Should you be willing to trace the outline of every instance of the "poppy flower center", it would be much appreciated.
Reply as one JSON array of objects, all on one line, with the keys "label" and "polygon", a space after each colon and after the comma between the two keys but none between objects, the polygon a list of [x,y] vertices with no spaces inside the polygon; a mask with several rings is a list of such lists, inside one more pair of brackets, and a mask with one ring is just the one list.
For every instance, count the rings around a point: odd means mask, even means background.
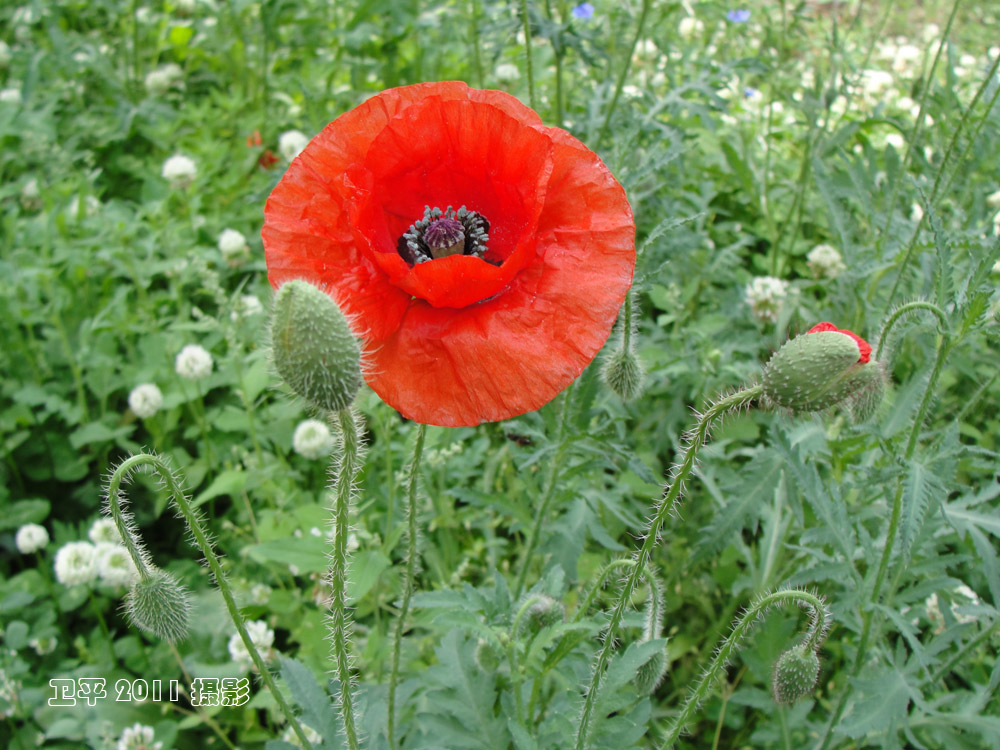
[{"label": "poppy flower center", "polygon": [[468,255],[480,258],[494,265],[501,265],[498,261],[485,259],[488,246],[490,224],[484,216],[463,206],[457,212],[449,205],[444,211],[436,207],[425,206],[423,218],[410,225],[409,229],[400,236],[397,242],[397,252],[411,267],[429,261],[454,255]]}]

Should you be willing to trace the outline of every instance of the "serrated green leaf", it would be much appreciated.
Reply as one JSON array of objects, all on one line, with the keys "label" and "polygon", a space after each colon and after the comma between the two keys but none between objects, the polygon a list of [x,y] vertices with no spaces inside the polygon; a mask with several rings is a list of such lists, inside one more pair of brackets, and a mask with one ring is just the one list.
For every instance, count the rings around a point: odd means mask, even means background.
[{"label": "serrated green leaf", "polygon": [[320,734],[323,739],[322,747],[331,749],[342,747],[341,736],[341,722],[337,711],[330,697],[319,683],[310,669],[295,659],[282,658],[280,675],[288,686],[294,700],[302,708],[301,721]]},{"label": "serrated green leaf", "polygon": [[900,526],[900,539],[904,556],[909,557],[913,541],[923,524],[927,508],[934,495],[940,496],[944,491],[937,476],[917,458],[907,462],[904,471],[903,481],[902,514]]}]

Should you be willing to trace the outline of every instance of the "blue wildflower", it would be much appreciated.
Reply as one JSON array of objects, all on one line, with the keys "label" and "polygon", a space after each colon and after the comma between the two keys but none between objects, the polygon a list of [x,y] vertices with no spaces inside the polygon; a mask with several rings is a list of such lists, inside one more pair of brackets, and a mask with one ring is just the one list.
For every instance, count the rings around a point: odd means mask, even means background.
[{"label": "blue wildflower", "polygon": [[726,17],[730,22],[737,23],[745,23],[749,21],[751,14],[750,10],[744,9],[733,9],[728,12]]},{"label": "blue wildflower", "polygon": [[588,20],[593,18],[595,12],[595,8],[590,2],[585,2],[573,8],[572,13],[573,16],[578,19]]}]

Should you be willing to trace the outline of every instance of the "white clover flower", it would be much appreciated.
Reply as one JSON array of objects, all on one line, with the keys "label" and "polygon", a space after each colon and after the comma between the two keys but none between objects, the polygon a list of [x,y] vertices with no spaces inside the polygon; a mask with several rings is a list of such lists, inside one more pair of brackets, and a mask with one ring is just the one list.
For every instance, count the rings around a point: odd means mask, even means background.
[{"label": "white clover flower", "polygon": [[902,135],[896,132],[893,132],[886,135],[886,144],[892,147],[898,151],[902,150],[905,146],[905,140]]},{"label": "white clover flower", "polygon": [[0,69],[4,69],[7,68],[12,58],[12,53],[8,44],[4,41],[0,39]]},{"label": "white clover flower", "polygon": [[911,221],[918,223],[923,220],[924,214],[924,210],[922,206],[918,202],[914,202],[911,207],[910,217]]},{"label": "white clover flower", "polygon": [[108,517],[101,517],[94,521],[88,533],[89,537],[94,544],[109,543],[120,544],[122,540],[117,526],[112,518]]},{"label": "white clover flower", "polygon": [[218,248],[222,254],[224,260],[231,265],[236,264],[249,253],[249,247],[245,236],[237,230],[229,228],[225,228],[220,234],[217,243]]},{"label": "white clover flower", "polygon": [[[246,622],[246,630],[252,642],[256,647],[261,657],[265,662],[273,660],[275,653],[273,646],[275,636],[274,631],[270,629],[264,621]],[[229,639],[228,650],[233,660],[245,671],[250,669],[254,666],[250,655],[238,632]]]},{"label": "white clover flower", "polygon": [[1000,188],[986,197],[985,201],[987,206],[994,209],[1000,209]]},{"label": "white clover flower", "polygon": [[161,174],[163,178],[167,180],[172,188],[177,189],[184,189],[190,186],[193,182],[197,173],[197,168],[194,161],[190,158],[186,156],[178,154],[171,157],[166,160],[163,165]]},{"label": "white clover flower", "polygon": [[308,459],[318,459],[328,455],[333,447],[333,438],[329,428],[325,423],[314,419],[309,419],[301,422],[297,427],[293,436],[293,447],[296,452]]},{"label": "white clover flower", "polygon": [[17,105],[22,104],[22,96],[20,88],[14,87],[7,87],[0,90],[0,103],[5,103]]},{"label": "white clover flower", "polygon": [[261,584],[255,584],[250,591],[250,598],[253,603],[259,605],[263,605],[267,603],[271,593],[271,589],[267,585]]},{"label": "white clover flower", "polygon": [[15,538],[15,542],[18,550],[23,554],[30,554],[45,547],[50,541],[49,535],[45,527],[33,523],[29,523],[20,527]]},{"label": "white clover flower", "polygon": [[137,386],[131,391],[128,397],[128,402],[131,409],[138,417],[143,419],[152,417],[163,405],[163,396],[161,391],[155,384],[145,383]]},{"label": "white clover flower", "polygon": [[32,639],[28,641],[28,645],[40,656],[46,655],[54,651],[58,644],[58,638],[55,636],[44,636]]},{"label": "white clover flower", "polygon": [[178,375],[188,380],[199,380],[208,376],[212,372],[213,362],[210,353],[198,344],[192,344],[184,347],[177,356],[175,362],[175,369]]},{"label": "white clover flower", "polygon": [[93,582],[97,576],[96,549],[93,545],[87,542],[70,542],[58,550],[56,557],[54,567],[57,580],[67,586],[71,586]]},{"label": "white clover flower", "polygon": [[750,307],[753,316],[760,322],[776,322],[788,293],[788,282],[774,277],[764,276],[754,278],[747,286],[745,292],[746,300]]},{"label": "white clover flower", "polygon": [[153,728],[136,722],[132,727],[124,729],[121,735],[116,746],[116,750],[160,750],[162,747],[162,742],[158,741],[154,742],[155,734]]},{"label": "white clover flower", "polygon": [[103,582],[111,586],[123,586],[128,585],[135,581],[138,576],[138,572],[133,561],[126,548],[122,544],[111,542],[99,542],[96,548],[97,567],[99,576]]},{"label": "white clover flower", "polygon": [[683,39],[688,40],[696,36],[700,36],[704,31],[704,22],[694,17],[688,16],[680,20],[678,27],[678,32]]},{"label": "white clover flower", "polygon": [[520,71],[517,65],[512,63],[500,63],[495,69],[494,74],[497,80],[504,83],[510,83],[516,81],[520,78]]},{"label": "white clover flower", "polygon": [[[318,732],[308,725],[300,721],[300,726],[307,741],[314,746],[318,746],[322,744],[324,738]],[[302,747],[302,743],[292,727],[288,727],[282,734],[282,741],[298,747]]]},{"label": "white clover flower", "polygon": [[145,80],[145,85],[147,92],[155,96],[163,95],[176,83],[183,78],[183,70],[175,63],[169,63],[147,73]]},{"label": "white clover flower", "polygon": [[236,302],[233,310],[230,315],[231,320],[236,321],[242,318],[246,318],[263,312],[263,306],[259,299],[254,295],[242,295]]},{"label": "white clover flower", "polygon": [[279,137],[278,150],[285,160],[290,162],[299,155],[309,142],[310,139],[303,132],[296,130],[292,130],[284,133]]},{"label": "white clover flower", "polygon": [[[969,604],[976,606],[980,605],[981,601],[976,592],[966,585],[962,584],[952,591],[953,598],[958,597],[968,600]],[[957,613],[956,611],[955,616],[956,621],[960,624],[964,624],[978,621],[977,616],[973,615]],[[962,604],[960,601],[955,603]]]},{"label": "white clover flower", "polygon": [[810,270],[816,278],[824,277],[833,279],[846,269],[840,254],[834,247],[828,244],[822,244],[813,248],[807,255],[807,264]]}]

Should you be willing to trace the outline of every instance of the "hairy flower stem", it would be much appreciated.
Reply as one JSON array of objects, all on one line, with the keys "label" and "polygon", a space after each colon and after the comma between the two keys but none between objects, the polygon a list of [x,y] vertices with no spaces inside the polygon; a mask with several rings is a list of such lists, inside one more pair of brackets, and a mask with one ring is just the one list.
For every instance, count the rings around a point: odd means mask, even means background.
[{"label": "hairy flower stem", "polygon": [[408,471],[407,488],[407,520],[408,524],[407,537],[407,555],[403,586],[403,596],[400,611],[396,622],[388,694],[388,734],[390,749],[395,750],[396,746],[395,733],[395,700],[398,678],[402,639],[418,566],[417,535],[417,495],[419,470],[426,429],[422,423],[417,426],[417,434],[413,454]]},{"label": "hairy flower stem", "polygon": [[762,395],[763,389],[759,384],[738,391],[713,403],[701,417],[690,438],[681,463],[675,466],[671,479],[666,486],[653,518],[647,526],[642,546],[634,557],[635,564],[624,584],[608,625],[603,644],[593,669],[580,718],[574,748],[578,750],[584,750],[587,742],[590,721],[599,691],[601,679],[610,659],[616,636],[639,580],[645,570],[667,516],[673,512],[684,488],[688,477],[695,464],[698,452],[708,439],[711,426],[716,419],[733,410],[748,406]]},{"label": "hairy flower stem", "polygon": [[537,112],[538,108],[536,100],[534,81],[531,43],[530,20],[527,0],[521,0],[521,9],[525,41],[526,67],[529,91],[529,100],[531,108]]},{"label": "hairy flower stem", "polygon": [[[875,622],[876,608],[880,601],[901,518],[904,484],[902,474],[897,480],[887,534],[868,605],[862,612],[862,628],[855,657],[846,683],[822,737],[817,747],[821,750],[826,747],[833,730],[841,718],[852,689],[851,679],[859,673],[866,657],[868,644]],[[950,335],[946,334],[939,339],[935,361],[925,391],[914,420],[903,456],[905,462],[912,459],[923,423],[933,395],[933,391],[947,357],[954,343]],[[893,595],[893,585],[886,592],[886,598]],[[894,323],[900,317],[896,315],[889,320]],[[947,324],[942,314],[942,325]]]},{"label": "hairy flower stem", "polygon": [[355,417],[351,409],[347,408],[330,415],[335,427],[339,428],[340,453],[330,470],[335,498],[333,525],[334,534],[330,568],[328,572],[328,581],[331,588],[330,613],[328,625],[336,667],[337,678],[340,684],[340,709],[349,750],[359,749],[351,691],[352,680],[348,649],[348,631],[350,626],[346,598],[347,558],[347,541],[349,530],[349,511],[356,478],[361,466],[359,458],[360,438]]},{"label": "hairy flower stem", "polygon": [[549,470],[545,483],[542,500],[539,504],[538,508],[521,563],[521,568],[513,592],[513,599],[519,598],[524,588],[528,569],[538,543],[542,524],[548,512],[549,506],[554,496],[559,472],[561,467],[565,452],[565,434],[572,397],[574,382],[564,392],[556,440],[556,453],[549,465]]},{"label": "hairy flower stem", "polygon": [[596,139],[595,150],[598,150],[610,127],[611,120],[618,103],[639,41],[643,36],[645,22],[651,6],[651,0],[643,0],[636,29],[624,63],[619,73],[614,92],[603,123]]},{"label": "hairy flower stem", "polygon": [[925,310],[934,314],[940,322],[942,330],[948,330],[948,320],[944,313],[938,306],[926,301],[917,300],[900,306],[890,314],[880,332],[874,359],[881,359],[883,351],[888,341],[892,328],[907,314],[921,310]]},{"label": "hairy flower stem", "polygon": [[278,688],[273,677],[246,629],[244,620],[240,612],[220,562],[212,547],[199,515],[191,506],[179,480],[161,457],[144,452],[127,458],[114,472],[108,484],[108,507],[122,538],[123,543],[135,563],[141,577],[147,579],[151,576],[145,555],[139,546],[130,523],[121,508],[119,488],[124,478],[140,466],[149,466],[164,484],[174,505],[183,517],[197,545],[204,557],[223,598],[230,616],[259,674],[305,750],[311,747],[293,711]]},{"label": "hairy flower stem", "polygon": [[661,750],[670,750],[697,708],[736,652],[750,629],[772,605],[792,602],[810,610],[811,618],[804,645],[815,652],[828,628],[828,612],[822,599],[810,593],[793,589],[784,589],[762,597],[753,603],[735,622],[732,631],[716,651],[716,655],[668,729]]}]

